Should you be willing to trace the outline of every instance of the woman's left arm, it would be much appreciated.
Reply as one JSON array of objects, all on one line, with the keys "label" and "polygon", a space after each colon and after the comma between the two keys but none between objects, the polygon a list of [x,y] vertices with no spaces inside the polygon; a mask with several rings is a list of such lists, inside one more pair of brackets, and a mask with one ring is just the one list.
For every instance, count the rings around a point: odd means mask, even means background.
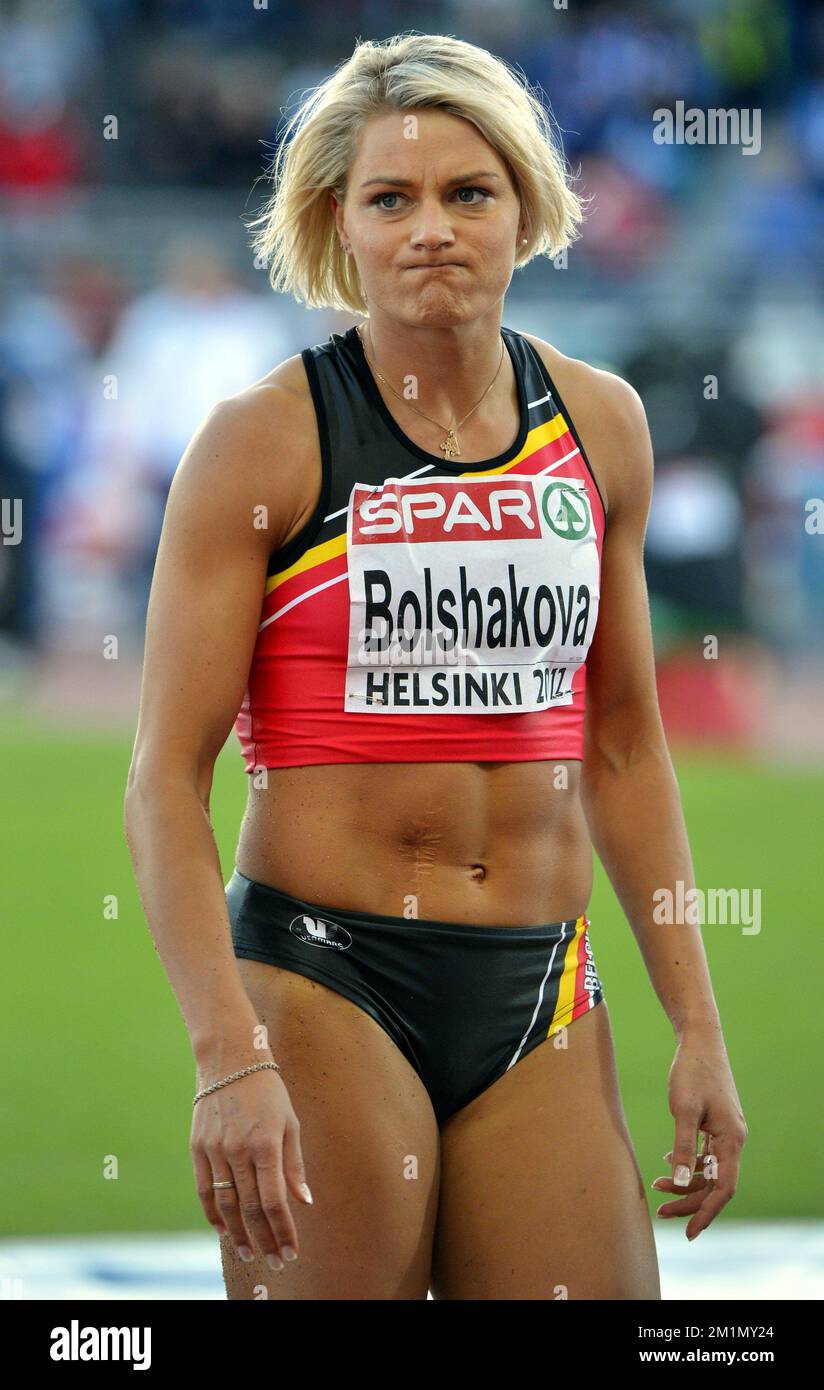
[{"label": "woman's left arm", "polygon": [[[669,890],[672,902],[693,901],[694,876],[680,796],[659,712],[649,606],[643,563],[644,540],[652,491],[653,454],[644,408],[637,391],[619,377],[597,370],[597,391],[590,394],[587,452],[596,474],[608,487],[608,527],[603,549],[599,617],[587,662],[587,709],[581,797],[592,841],[634,933],[656,994],[672,1024],[678,1044],[669,1077],[669,1106],[676,1122],[671,1177],[656,1179],[655,1188],[686,1195],[659,1208],[660,1216],[690,1216],[685,1234],[691,1240],[710,1223],[736,1190],[741,1150],[748,1133],[730,1066],[712,987],[699,923],[689,921],[666,923],[659,921],[662,890]],[[698,1131],[706,1136],[701,1161],[706,1178],[698,1168]]]}]

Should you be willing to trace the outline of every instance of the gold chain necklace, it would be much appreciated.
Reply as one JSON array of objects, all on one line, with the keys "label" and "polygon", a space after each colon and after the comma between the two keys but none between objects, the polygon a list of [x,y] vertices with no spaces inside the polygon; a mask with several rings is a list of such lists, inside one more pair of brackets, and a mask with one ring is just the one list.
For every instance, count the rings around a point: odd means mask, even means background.
[{"label": "gold chain necklace", "polygon": [[447,427],[442,423],[427,416],[399,394],[379,371],[367,352],[360,326],[355,329],[360,339],[366,359],[370,364],[379,378],[397,397],[425,419],[448,431],[439,448],[443,451],[445,462],[449,461],[452,456],[461,454],[455,431],[462,426],[473,412],[477,409],[496,381],[502,366],[504,350],[504,339],[501,335],[501,355],[495,375],[481,397],[463,419],[452,426]]}]

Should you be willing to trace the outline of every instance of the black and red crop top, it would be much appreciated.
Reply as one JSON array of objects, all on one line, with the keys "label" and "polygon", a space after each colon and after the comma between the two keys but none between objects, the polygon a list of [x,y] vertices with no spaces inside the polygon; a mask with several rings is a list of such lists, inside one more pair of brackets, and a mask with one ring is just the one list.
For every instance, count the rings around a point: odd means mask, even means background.
[{"label": "black and red crop top", "polygon": [[564,760],[582,758],[587,654],[597,622],[606,510],[580,440],[541,358],[523,334],[500,328],[516,374],[520,413],[519,435],[505,452],[480,464],[445,460],[420,448],[401,431],[379,392],[354,327],[302,352],[319,431],[323,482],[316,509],[298,535],[271,556],[247,687],[235,726],[247,773],[262,767],[371,762]]}]

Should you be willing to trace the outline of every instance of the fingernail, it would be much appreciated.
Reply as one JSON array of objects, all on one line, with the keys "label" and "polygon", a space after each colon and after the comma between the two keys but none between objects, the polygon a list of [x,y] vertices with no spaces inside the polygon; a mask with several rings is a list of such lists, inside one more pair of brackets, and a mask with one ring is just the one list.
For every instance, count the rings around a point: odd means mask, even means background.
[{"label": "fingernail", "polygon": [[247,1262],[251,1262],[254,1258],[252,1250],[247,1245],[238,1246],[238,1253],[241,1259]]},{"label": "fingernail", "polygon": [[278,1271],[282,1270],[284,1266],[276,1254],[270,1252],[266,1256],[266,1260],[272,1269]]},{"label": "fingernail", "polygon": [[299,1185],[299,1190],[308,1204],[313,1204],[313,1198],[310,1190],[307,1184],[304,1182]]},{"label": "fingernail", "polygon": [[676,1168],[673,1180],[674,1184],[678,1186],[687,1186],[690,1181],[690,1170],[688,1166],[680,1163]]},{"label": "fingernail", "polygon": [[662,1179],[658,1178],[652,1182],[651,1185],[652,1189],[661,1190]]},{"label": "fingernail", "polygon": [[291,1261],[297,1259],[297,1252],[289,1245],[285,1245],[280,1248],[285,1260]]}]

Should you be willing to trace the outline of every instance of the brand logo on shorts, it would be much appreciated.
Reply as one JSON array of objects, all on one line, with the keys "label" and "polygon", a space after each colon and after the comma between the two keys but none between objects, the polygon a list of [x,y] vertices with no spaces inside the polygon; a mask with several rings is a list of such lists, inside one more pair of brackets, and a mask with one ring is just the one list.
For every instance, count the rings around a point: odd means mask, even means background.
[{"label": "brand logo on shorts", "polygon": [[294,918],[290,924],[290,931],[307,944],[340,950],[348,948],[352,943],[352,937],[348,930],[341,925],[321,918],[316,918],[306,915],[301,915]]}]

